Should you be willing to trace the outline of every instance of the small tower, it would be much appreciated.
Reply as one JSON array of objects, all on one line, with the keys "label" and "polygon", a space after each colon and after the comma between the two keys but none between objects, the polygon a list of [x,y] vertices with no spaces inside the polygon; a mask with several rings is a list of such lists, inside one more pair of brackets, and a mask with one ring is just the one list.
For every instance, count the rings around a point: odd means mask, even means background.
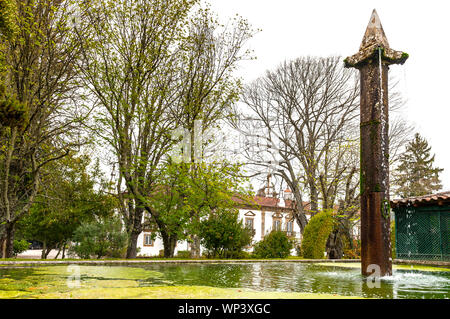
[{"label": "small tower", "polygon": [[278,197],[278,193],[275,190],[275,186],[271,181],[271,174],[268,174],[267,176],[266,185],[261,188],[257,191],[257,196],[264,197],[271,197],[276,198]]},{"label": "small tower", "polygon": [[345,67],[354,67],[360,71],[360,133],[361,153],[360,160],[361,224],[361,267],[363,276],[372,274],[377,265],[380,271],[379,276],[392,275],[392,265],[390,235],[389,179],[388,104],[388,69],[390,64],[404,64],[409,54],[391,49],[388,42],[376,10],[373,11],[358,52],[344,60]]}]

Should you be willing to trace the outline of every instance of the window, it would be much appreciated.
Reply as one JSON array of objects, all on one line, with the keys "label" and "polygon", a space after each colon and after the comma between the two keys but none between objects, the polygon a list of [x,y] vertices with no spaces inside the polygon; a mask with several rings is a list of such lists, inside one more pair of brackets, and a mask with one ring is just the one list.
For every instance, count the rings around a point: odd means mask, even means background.
[{"label": "window", "polygon": [[248,228],[253,230],[254,228],[254,219],[252,218],[245,218],[245,226]]},{"label": "window", "polygon": [[275,219],[273,223],[273,229],[276,231],[280,231],[281,229],[281,220],[277,219]]},{"label": "window", "polygon": [[288,221],[286,225],[286,231],[288,232],[292,232],[293,230],[293,221]]},{"label": "window", "polygon": [[153,241],[151,233],[148,233],[144,234],[144,246],[152,246],[154,245],[154,241]]}]

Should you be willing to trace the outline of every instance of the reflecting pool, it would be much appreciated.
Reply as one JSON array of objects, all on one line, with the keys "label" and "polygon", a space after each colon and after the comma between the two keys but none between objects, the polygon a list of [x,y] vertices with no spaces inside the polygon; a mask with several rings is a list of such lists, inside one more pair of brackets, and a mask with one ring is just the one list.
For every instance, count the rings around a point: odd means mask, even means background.
[{"label": "reflecting pool", "polygon": [[[171,287],[183,287],[184,295],[195,294],[199,286],[203,289],[220,288],[222,292],[228,290],[242,292],[266,292],[265,296],[271,298],[270,293],[302,293],[325,294],[329,296],[350,296],[368,298],[428,298],[438,299],[450,297],[450,270],[444,268],[401,266],[394,266],[393,276],[384,277],[377,281],[372,278],[363,278],[360,273],[359,264],[353,263],[347,264],[279,262],[225,263],[218,262],[205,264],[173,263],[144,264],[129,266],[67,265],[30,267],[0,267],[0,298],[100,298],[104,297],[151,298],[156,286],[160,290],[167,287],[167,293],[161,298],[181,298],[177,293],[171,294]],[[84,294],[76,294],[83,289]],[[279,296],[289,298],[289,294]],[[101,294],[108,290],[107,296]]]}]

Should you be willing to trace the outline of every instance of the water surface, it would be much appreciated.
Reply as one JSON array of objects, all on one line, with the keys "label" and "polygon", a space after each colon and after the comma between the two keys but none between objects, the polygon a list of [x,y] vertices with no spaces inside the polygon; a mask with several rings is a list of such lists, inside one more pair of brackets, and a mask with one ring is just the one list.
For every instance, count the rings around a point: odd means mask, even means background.
[{"label": "water surface", "polygon": [[[258,291],[315,293],[372,298],[411,298],[438,299],[450,297],[450,271],[422,271],[411,269],[394,269],[393,276],[381,278],[378,284],[361,276],[359,267],[341,267],[330,265],[287,262],[253,263],[238,263],[232,264],[219,262],[212,264],[151,264],[127,266],[44,266],[38,267],[0,268],[0,296],[10,298],[14,297],[25,298],[48,293],[66,293],[79,289],[116,288],[168,286],[199,286],[223,288],[243,288]],[[117,296],[120,297],[120,289]]]}]

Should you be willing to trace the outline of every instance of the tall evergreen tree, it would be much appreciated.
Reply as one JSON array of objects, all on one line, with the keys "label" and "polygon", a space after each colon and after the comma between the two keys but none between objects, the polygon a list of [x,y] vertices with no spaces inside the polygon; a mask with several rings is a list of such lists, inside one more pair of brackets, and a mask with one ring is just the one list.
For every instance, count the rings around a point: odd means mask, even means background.
[{"label": "tall evergreen tree", "polygon": [[435,155],[430,153],[431,148],[425,138],[421,137],[420,134],[416,133],[414,139],[410,142],[408,144],[405,151],[400,157],[400,163],[397,169],[397,175],[395,179],[395,183],[398,188],[396,192],[400,197],[404,198],[429,194],[438,191],[443,187],[439,178],[439,173],[443,171],[443,169],[435,167],[434,166]]}]

